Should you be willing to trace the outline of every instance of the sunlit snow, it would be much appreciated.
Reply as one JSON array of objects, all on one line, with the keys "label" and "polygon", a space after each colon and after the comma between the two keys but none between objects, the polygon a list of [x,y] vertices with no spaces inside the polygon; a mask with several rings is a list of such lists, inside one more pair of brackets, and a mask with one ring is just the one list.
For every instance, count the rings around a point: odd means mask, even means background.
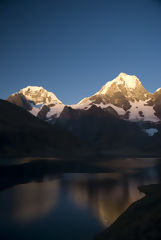
[{"label": "sunlit snow", "polygon": [[161,88],[159,88],[155,91],[157,92],[161,90]]},{"label": "sunlit snow", "polygon": [[37,115],[40,110],[39,108],[35,107],[33,107],[32,110],[28,111],[35,116],[37,116]]},{"label": "sunlit snow", "polygon": [[109,88],[114,83],[116,83],[116,87],[117,86],[124,84],[126,88],[130,89],[132,90],[136,88],[137,83],[140,83],[141,84],[138,78],[134,75],[129,75],[125,73],[120,73],[119,76],[118,76],[113,80],[106,83],[99,92],[96,93],[96,95],[101,94],[106,94],[106,93]]},{"label": "sunlit snow", "polygon": [[32,86],[28,86],[28,87],[21,89],[20,92],[21,93],[25,96],[28,100],[36,102],[35,104],[44,104],[44,100],[45,98],[45,103],[47,104],[55,102],[61,103],[61,101],[56,97],[54,93],[50,92],[49,92],[42,87]]},{"label": "sunlit snow", "polygon": [[[135,121],[140,120],[156,122],[161,121],[158,118],[155,114],[155,112],[152,106],[146,106],[147,102],[148,101],[137,101],[129,103],[131,104],[131,108],[128,110],[130,114],[129,115],[129,120],[133,120]],[[140,116],[139,112],[142,112],[143,114],[143,116]]]},{"label": "sunlit snow", "polygon": [[84,102],[82,102],[86,99],[81,100],[78,104],[73,105],[69,105],[71,108],[76,109],[82,109],[86,110],[90,108],[91,107],[90,103],[91,105],[92,101],[88,100]]},{"label": "sunlit snow", "polygon": [[100,103],[102,104],[94,104],[98,107],[102,107],[100,108],[104,109],[108,107],[112,107],[119,115],[124,115],[126,113],[124,109],[116,106],[112,104],[106,104]]},{"label": "sunlit snow", "polygon": [[64,108],[64,104],[57,104],[53,107],[50,107],[50,110],[47,114],[47,118],[49,118],[53,116],[54,115],[58,118],[63,110]]}]

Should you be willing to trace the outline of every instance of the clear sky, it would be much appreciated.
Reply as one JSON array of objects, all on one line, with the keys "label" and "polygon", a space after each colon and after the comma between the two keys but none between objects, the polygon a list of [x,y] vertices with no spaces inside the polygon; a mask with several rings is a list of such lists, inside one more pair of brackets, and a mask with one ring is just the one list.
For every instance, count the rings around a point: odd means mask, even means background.
[{"label": "clear sky", "polygon": [[161,1],[157,0],[54,0],[0,0],[0,98],[5,99],[12,93],[29,85],[42,86],[48,90],[53,91],[60,100],[66,104],[74,104],[83,98],[91,95],[98,91],[106,82],[111,80],[121,72],[125,72],[129,74],[134,74],[138,76],[146,89],[153,92],[161,86]]}]

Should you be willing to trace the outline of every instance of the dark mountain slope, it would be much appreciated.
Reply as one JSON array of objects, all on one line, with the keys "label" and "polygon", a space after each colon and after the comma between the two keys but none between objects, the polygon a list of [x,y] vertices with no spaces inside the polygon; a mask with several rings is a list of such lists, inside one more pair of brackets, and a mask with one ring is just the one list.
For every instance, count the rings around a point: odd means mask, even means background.
[{"label": "dark mountain slope", "polygon": [[[161,131],[160,123],[144,122],[134,122],[126,121],[120,118],[115,112],[110,109],[103,110],[99,107],[93,105],[88,111],[84,110],[76,110],[66,106],[57,121],[56,125],[58,124],[65,129],[67,129],[81,141],[85,143],[93,152],[109,154],[115,155],[119,154],[127,154],[148,153],[146,154],[153,153],[157,155],[161,153],[161,139],[160,135]],[[156,129],[157,133],[152,136],[148,135],[146,131],[148,129]]]},{"label": "dark mountain slope", "polygon": [[44,156],[50,155],[55,156],[53,155],[59,154],[72,153],[73,149],[76,150],[79,146],[78,141],[71,134],[64,130],[55,126],[50,125],[42,121],[35,117],[31,114],[23,109],[13,104],[3,100],[0,100],[0,109],[1,113],[0,118],[0,156],[10,156],[17,155],[15,156],[24,155],[31,155],[35,156],[46,155]]},{"label": "dark mountain slope", "polygon": [[106,230],[101,234],[96,237],[95,240],[137,240],[135,239],[142,240],[161,240],[161,185],[156,185],[143,186],[139,188],[140,191],[146,194],[146,196],[140,200],[137,201],[130,206],[112,225]]},{"label": "dark mountain slope", "polygon": [[[35,156],[50,156],[61,155],[69,153],[81,154],[85,152],[94,154],[97,153],[102,154],[119,155],[117,154],[130,155],[136,155],[141,154],[146,155],[161,155],[161,127],[159,123],[143,122],[131,122],[121,119],[119,115],[110,108],[106,109],[102,109],[96,106],[92,106],[88,111],[75,109],[66,106],[57,121],[54,125],[48,124],[48,123],[37,118],[24,109],[6,101],[0,99],[0,108],[1,112],[0,119],[0,156],[18,156],[22,155]],[[155,128],[158,132],[151,136],[146,133],[144,129],[151,129]]]}]

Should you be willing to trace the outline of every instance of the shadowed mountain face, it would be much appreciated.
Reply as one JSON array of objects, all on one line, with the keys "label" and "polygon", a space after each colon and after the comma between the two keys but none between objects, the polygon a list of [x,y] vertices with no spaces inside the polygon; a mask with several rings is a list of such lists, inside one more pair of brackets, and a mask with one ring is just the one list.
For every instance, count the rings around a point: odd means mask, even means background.
[{"label": "shadowed mountain face", "polygon": [[[125,121],[119,118],[119,117],[108,111],[103,111],[100,107],[92,106],[88,111],[82,110],[76,110],[69,107],[65,107],[58,120],[57,119],[57,124],[71,132],[82,142],[86,144],[87,147],[92,147],[93,151],[101,153],[110,153],[116,155],[118,150],[118,154],[127,154],[148,153],[153,152],[155,156],[155,154],[160,152],[161,140],[160,135],[161,131],[160,124],[149,122],[135,122]],[[153,134],[151,136],[149,131],[155,130],[157,131]]]},{"label": "shadowed mountain face", "polygon": [[[150,123],[140,123],[125,121],[111,111],[104,111],[100,108],[93,105],[88,111],[84,110],[77,110],[70,107],[65,107],[59,118],[54,125],[49,124],[35,117],[27,111],[15,105],[1,99],[0,104],[0,108],[3,113],[0,117],[0,143],[1,155],[5,155],[9,156],[16,155],[26,155],[47,156],[68,153],[84,154],[82,152],[91,153],[102,153],[116,155],[122,154],[124,155],[149,154],[160,155],[161,143],[161,136],[160,124]],[[150,135],[145,131],[150,129],[155,130],[155,134]],[[80,148],[80,143],[85,146]]]},{"label": "shadowed mountain face", "polygon": [[64,152],[72,152],[73,147],[76,150],[79,145],[77,140],[71,134],[64,130],[58,127],[52,126],[37,118],[22,108],[3,100],[0,100],[0,109],[2,114],[0,116],[0,154],[5,156],[22,155],[46,155],[50,154],[55,155],[59,153],[60,154]]}]

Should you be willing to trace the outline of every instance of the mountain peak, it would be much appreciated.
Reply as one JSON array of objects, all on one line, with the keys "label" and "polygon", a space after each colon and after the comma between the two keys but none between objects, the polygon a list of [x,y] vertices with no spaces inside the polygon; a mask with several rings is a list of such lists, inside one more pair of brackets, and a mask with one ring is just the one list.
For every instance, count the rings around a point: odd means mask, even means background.
[{"label": "mountain peak", "polygon": [[39,104],[44,104],[44,103],[48,104],[54,102],[62,103],[55,95],[54,93],[50,92],[49,92],[41,86],[40,87],[38,86],[28,86],[24,88],[19,91],[19,93],[23,94],[28,100],[33,101],[36,105]]},{"label": "mountain peak", "polygon": [[[84,99],[80,102],[79,102],[77,106],[79,107],[88,109],[91,105],[96,104],[94,105],[99,106],[102,108],[106,108],[110,106],[111,108],[111,106],[119,112],[119,114],[126,115],[126,111],[128,116],[129,113],[127,111],[128,111],[134,106],[136,112],[137,110],[137,116],[141,116],[138,114],[141,114],[141,109],[140,105],[137,105],[138,103],[141,104],[145,105],[149,104],[147,102],[151,97],[150,93],[144,88],[138,78],[134,75],[129,75],[125,73],[120,73],[116,78],[111,81],[108,82],[95,94],[94,95]],[[133,117],[131,113],[129,119]],[[136,107],[135,104],[137,102]],[[122,111],[123,109],[124,113]]]},{"label": "mountain peak", "polygon": [[110,87],[112,87],[112,85],[115,85],[116,88],[119,89],[119,86],[122,85],[126,88],[130,90],[131,91],[133,91],[139,83],[140,86],[141,83],[138,78],[134,75],[129,75],[125,73],[120,73],[116,78],[111,81],[107,82],[101,89],[97,94],[106,94]]},{"label": "mountain peak", "polygon": [[55,95],[54,93],[50,92],[49,92],[41,86],[27,86],[19,91],[19,92],[14,93],[7,99],[8,101],[17,105],[29,111],[36,116],[37,116],[40,111],[42,110],[42,112],[48,112],[49,110],[49,106],[60,108],[59,104],[63,108],[64,105],[62,103]]},{"label": "mountain peak", "polygon": [[43,86],[38,87],[40,86],[28,86],[24,88],[19,91],[39,91],[45,88],[41,87]]},{"label": "mountain peak", "polygon": [[127,73],[122,72],[116,77],[120,77],[129,76]]}]

